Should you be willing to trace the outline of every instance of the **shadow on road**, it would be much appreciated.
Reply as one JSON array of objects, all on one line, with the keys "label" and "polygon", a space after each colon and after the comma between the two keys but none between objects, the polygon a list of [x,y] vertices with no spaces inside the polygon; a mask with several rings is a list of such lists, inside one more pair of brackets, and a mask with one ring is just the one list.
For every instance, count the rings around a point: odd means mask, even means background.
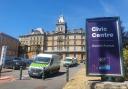
[{"label": "shadow on road", "polygon": [[[57,72],[59,73],[49,74],[47,75],[46,78],[47,79],[53,78],[59,76],[64,75],[66,73],[64,72]],[[41,77],[32,76],[34,77],[31,78],[41,79]]]},{"label": "shadow on road", "polygon": [[1,73],[13,72],[12,71],[14,70],[2,70]]},{"label": "shadow on road", "polygon": [[47,79],[48,78],[51,78],[63,75],[66,73],[64,72],[59,72],[54,74],[48,75]]}]

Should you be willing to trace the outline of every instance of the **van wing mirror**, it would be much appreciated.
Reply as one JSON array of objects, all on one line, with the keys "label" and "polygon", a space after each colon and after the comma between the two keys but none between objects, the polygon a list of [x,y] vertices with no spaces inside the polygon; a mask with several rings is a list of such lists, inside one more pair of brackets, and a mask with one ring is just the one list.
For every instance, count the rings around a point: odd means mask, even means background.
[{"label": "van wing mirror", "polygon": [[53,63],[53,59],[51,59],[50,65],[54,64]]}]

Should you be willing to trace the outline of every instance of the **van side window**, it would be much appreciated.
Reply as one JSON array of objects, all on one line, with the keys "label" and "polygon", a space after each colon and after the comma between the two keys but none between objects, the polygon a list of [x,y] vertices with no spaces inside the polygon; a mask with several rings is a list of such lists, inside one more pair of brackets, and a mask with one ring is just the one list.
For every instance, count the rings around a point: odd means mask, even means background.
[{"label": "van side window", "polygon": [[56,61],[54,57],[53,59],[54,61],[53,62],[54,64],[52,65],[56,65]]},{"label": "van side window", "polygon": [[55,57],[53,62],[55,63],[52,65],[58,65],[58,61],[56,57],[56,60]]}]

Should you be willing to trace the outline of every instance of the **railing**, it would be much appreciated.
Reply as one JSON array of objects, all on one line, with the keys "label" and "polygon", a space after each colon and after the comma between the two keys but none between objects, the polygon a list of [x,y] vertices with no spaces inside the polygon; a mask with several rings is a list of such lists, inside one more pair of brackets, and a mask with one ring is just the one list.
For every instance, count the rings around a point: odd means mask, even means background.
[{"label": "railing", "polygon": [[46,50],[43,52],[86,52],[86,50]]}]

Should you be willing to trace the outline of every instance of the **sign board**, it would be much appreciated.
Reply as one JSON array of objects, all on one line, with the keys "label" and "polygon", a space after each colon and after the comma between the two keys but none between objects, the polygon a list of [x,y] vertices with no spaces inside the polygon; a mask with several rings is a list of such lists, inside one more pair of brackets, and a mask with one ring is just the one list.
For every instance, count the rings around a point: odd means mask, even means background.
[{"label": "sign board", "polygon": [[0,63],[0,67],[3,63],[4,65],[5,58],[6,58],[7,46],[2,46],[1,56]]},{"label": "sign board", "polygon": [[101,18],[97,18],[87,19],[86,22],[86,27],[87,33],[86,31],[87,43],[87,74],[90,75],[102,75],[117,76],[121,76],[123,75],[122,68],[121,50],[121,38],[120,25],[120,21],[118,17],[105,17]]}]

